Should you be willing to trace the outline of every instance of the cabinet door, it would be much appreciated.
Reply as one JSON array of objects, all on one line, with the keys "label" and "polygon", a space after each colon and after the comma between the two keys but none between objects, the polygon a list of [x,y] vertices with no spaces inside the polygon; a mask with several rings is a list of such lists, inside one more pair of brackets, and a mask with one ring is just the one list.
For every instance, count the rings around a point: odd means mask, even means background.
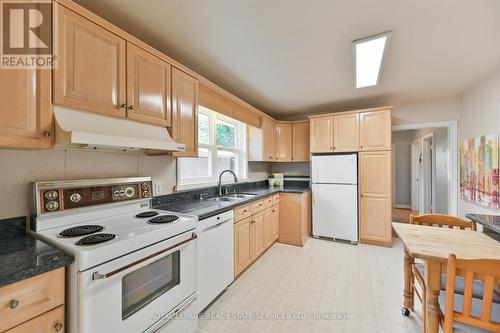
[{"label": "cabinet door", "polygon": [[171,126],[171,65],[151,54],[130,43],[127,43],[127,105],[128,103],[127,117],[131,119],[159,126]]},{"label": "cabinet door", "polygon": [[0,147],[11,148],[24,148],[28,149],[45,148],[50,148],[53,143],[53,133],[52,110],[50,100],[50,70],[12,69],[0,69]]},{"label": "cabinet door", "polygon": [[279,237],[279,205],[275,205],[272,209],[272,242],[277,241]]},{"label": "cabinet door", "polygon": [[125,40],[64,7],[59,6],[59,68],[54,70],[54,104],[117,117],[126,117],[125,100],[125,67],[126,45]]},{"label": "cabinet door", "polygon": [[265,235],[265,223],[264,212],[256,214],[252,218],[252,225],[253,243],[252,260],[254,260],[264,252],[266,248]]},{"label": "cabinet door", "polygon": [[265,244],[265,248],[268,248],[273,242],[274,241],[273,236],[273,208],[268,208],[264,213],[264,220],[265,228],[264,232]]},{"label": "cabinet door", "polygon": [[241,273],[245,268],[249,266],[252,261],[252,237],[251,218],[247,218],[238,222],[234,225],[234,244],[235,276]]},{"label": "cabinet door", "polygon": [[311,153],[329,152],[333,152],[333,116],[325,116],[327,117],[313,118],[310,121],[310,149]]},{"label": "cabinet door", "polygon": [[385,111],[367,112],[360,114],[360,151],[386,150],[391,150],[391,113],[390,109]]},{"label": "cabinet door", "polygon": [[360,154],[360,238],[361,242],[382,245],[391,245],[391,200],[391,152],[366,152]]},{"label": "cabinet door", "polygon": [[28,332],[47,333],[62,333],[66,332],[64,318],[65,320],[64,306],[62,305],[37,317],[32,319],[17,326],[5,332],[8,333],[24,333]]},{"label": "cabinet door", "polygon": [[347,115],[334,116],[334,127],[333,131],[334,135],[334,152],[354,152],[359,150],[359,114],[349,114]]},{"label": "cabinet door", "polygon": [[276,147],[277,151],[276,155],[277,157],[277,161],[282,162],[292,162],[292,124],[288,123],[277,123],[276,128]]},{"label": "cabinet door", "polygon": [[190,157],[198,157],[198,151],[198,81],[194,78],[174,67],[172,70],[172,127],[171,131],[173,139],[177,142],[185,144],[186,148],[184,152],[180,152],[174,153],[175,156]]},{"label": "cabinet door", "polygon": [[275,142],[276,134],[276,122],[266,117],[262,117],[262,124],[263,146],[263,161],[276,161],[276,155],[277,151]]},{"label": "cabinet door", "polygon": [[310,127],[309,122],[301,122],[292,124],[292,136],[293,140],[292,149],[292,161],[297,162],[310,160]]}]

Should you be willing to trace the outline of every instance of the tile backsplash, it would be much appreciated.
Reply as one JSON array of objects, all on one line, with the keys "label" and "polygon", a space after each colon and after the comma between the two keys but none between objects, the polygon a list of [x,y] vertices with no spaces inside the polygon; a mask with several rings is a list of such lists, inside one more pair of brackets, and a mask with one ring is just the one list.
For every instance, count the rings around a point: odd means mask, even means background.
[{"label": "tile backsplash", "polygon": [[[119,177],[152,176],[154,183],[161,183],[162,193],[154,193],[154,195],[171,194],[176,183],[177,162],[175,158],[168,156],[148,156],[140,154],[119,153],[95,151],[54,149],[33,151],[0,149],[0,219],[32,215],[33,208],[32,182],[37,181],[60,180]],[[270,165],[266,163],[249,163],[249,178],[253,181],[266,180],[270,172]]]}]

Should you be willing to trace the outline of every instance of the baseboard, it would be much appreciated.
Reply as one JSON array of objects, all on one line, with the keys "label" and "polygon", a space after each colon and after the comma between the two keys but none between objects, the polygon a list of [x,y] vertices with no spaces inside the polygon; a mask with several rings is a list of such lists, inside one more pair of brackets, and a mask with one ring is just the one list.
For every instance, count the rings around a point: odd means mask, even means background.
[{"label": "baseboard", "polygon": [[394,208],[403,209],[411,209],[411,205],[400,205],[396,204],[395,203]]}]

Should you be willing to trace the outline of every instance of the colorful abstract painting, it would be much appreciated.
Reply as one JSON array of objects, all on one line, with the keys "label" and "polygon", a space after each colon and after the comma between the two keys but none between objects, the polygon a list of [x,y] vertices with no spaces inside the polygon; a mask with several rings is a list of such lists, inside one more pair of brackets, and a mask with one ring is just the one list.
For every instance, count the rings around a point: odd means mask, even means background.
[{"label": "colorful abstract painting", "polygon": [[462,199],[474,203],[490,208],[499,208],[499,138],[498,134],[489,134],[484,136],[467,139],[462,141],[460,149],[460,191]]}]

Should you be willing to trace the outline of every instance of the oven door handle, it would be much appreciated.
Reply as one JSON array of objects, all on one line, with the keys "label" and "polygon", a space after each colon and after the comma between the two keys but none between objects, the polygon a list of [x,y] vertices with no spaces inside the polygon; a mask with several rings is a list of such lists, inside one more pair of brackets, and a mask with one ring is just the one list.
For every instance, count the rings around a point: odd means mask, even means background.
[{"label": "oven door handle", "polygon": [[145,261],[160,255],[164,253],[177,248],[197,238],[197,236],[194,232],[190,238],[169,247],[160,251],[156,252],[141,259],[131,263],[122,267],[105,274],[102,274],[96,271],[92,275],[93,280],[105,279],[110,277],[121,272],[139,264]]}]

